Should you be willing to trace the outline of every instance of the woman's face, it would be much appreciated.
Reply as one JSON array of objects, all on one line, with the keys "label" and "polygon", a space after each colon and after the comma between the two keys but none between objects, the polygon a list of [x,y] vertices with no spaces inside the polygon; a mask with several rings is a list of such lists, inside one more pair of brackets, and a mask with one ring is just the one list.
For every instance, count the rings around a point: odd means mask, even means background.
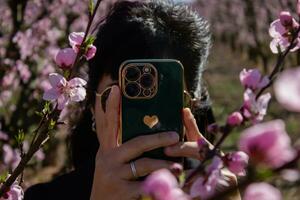
[{"label": "woman's face", "polygon": [[[101,134],[105,134],[100,130],[103,130],[103,120],[100,120],[104,118],[101,115],[103,114],[103,110],[101,107],[101,98],[97,96],[95,97],[95,106],[93,110],[94,116],[95,118],[96,128],[98,139],[101,143],[101,141],[100,138],[103,138],[104,137],[101,137]],[[107,88],[118,83],[118,81],[112,80],[111,76],[109,75],[104,75],[100,80],[97,89],[97,93],[102,94],[103,91]]]}]

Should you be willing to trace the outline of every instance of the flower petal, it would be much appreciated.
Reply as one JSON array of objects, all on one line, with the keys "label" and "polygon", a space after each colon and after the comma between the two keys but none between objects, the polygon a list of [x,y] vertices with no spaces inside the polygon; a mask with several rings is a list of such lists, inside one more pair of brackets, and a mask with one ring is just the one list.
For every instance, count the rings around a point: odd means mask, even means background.
[{"label": "flower petal", "polygon": [[61,75],[57,73],[52,73],[50,74],[49,75],[49,80],[52,87],[56,88],[60,86],[65,86],[67,82],[65,78]]},{"label": "flower petal", "polygon": [[274,38],[270,43],[270,48],[272,52],[272,53],[276,54],[279,53],[278,49],[279,43],[278,39]]},{"label": "flower petal", "polygon": [[66,105],[68,105],[69,101],[69,99],[64,95],[60,95],[60,96],[57,101],[58,103],[58,108],[59,110],[63,110]]},{"label": "flower petal", "polygon": [[84,100],[86,96],[86,92],[85,88],[81,87],[76,88],[72,89],[72,91],[73,95],[70,98],[70,100],[75,102],[79,102]]},{"label": "flower petal", "polygon": [[85,86],[87,83],[84,79],[76,77],[72,79],[68,82],[68,84],[70,87]]},{"label": "flower petal", "polygon": [[299,68],[285,70],[278,78],[276,82],[274,84],[274,89],[276,97],[278,101],[282,106],[290,111],[300,112],[300,81],[299,83],[300,77],[300,67],[298,67]]},{"label": "flower petal", "polygon": [[73,32],[69,34],[69,42],[73,49],[76,50],[73,48],[77,48],[76,45],[80,45],[82,43],[84,36],[85,33],[83,32]]},{"label": "flower petal", "polygon": [[86,59],[89,60],[95,56],[97,49],[94,45],[91,45],[88,49],[85,55]]},{"label": "flower petal", "polygon": [[43,97],[43,99],[47,101],[51,101],[57,99],[59,99],[57,98],[61,95],[56,88],[52,88],[44,92]]},{"label": "flower petal", "polygon": [[64,48],[66,49],[61,49],[57,54],[55,59],[56,63],[60,68],[65,69],[70,69],[75,61],[77,55],[73,49],[71,48]]},{"label": "flower petal", "polygon": [[280,19],[276,19],[278,20],[273,21],[270,26],[269,31],[270,36],[274,38],[282,37],[282,35],[286,32],[286,28],[281,24]]}]

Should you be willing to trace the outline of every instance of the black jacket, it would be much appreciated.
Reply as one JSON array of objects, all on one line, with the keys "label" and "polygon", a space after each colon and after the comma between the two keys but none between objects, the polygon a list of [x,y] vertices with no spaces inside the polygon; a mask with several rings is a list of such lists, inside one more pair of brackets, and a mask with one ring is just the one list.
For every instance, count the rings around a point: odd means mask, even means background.
[{"label": "black jacket", "polygon": [[24,200],[83,200],[89,200],[93,181],[94,163],[89,165],[83,166],[69,173],[60,176],[51,181],[51,182],[39,184],[32,186],[25,191],[25,196]]}]

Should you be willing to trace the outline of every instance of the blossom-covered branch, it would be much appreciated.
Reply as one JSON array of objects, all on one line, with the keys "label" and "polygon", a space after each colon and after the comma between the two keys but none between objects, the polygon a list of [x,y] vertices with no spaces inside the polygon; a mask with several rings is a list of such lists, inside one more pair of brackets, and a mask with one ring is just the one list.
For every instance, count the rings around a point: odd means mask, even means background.
[{"label": "blossom-covered branch", "polygon": [[[92,23],[96,12],[100,4],[101,0],[97,0],[96,6],[93,5],[93,0],[90,0],[89,15],[90,15],[86,32],[82,33],[71,33],[69,37],[69,41],[72,48],[64,49],[59,51],[56,56],[56,63],[64,73],[63,75],[56,73],[51,73],[49,76],[49,80],[52,87],[46,90],[43,97],[46,100],[54,102],[54,107],[52,110],[47,102],[43,110],[40,114],[42,118],[37,129],[33,132],[34,136],[30,146],[27,152],[23,154],[21,160],[17,166],[4,182],[0,184],[0,197],[7,197],[12,189],[11,187],[15,182],[18,177],[23,171],[26,165],[34,155],[50,137],[50,132],[57,126],[60,113],[69,102],[72,101],[76,102],[84,100],[86,93],[84,87],[87,83],[83,79],[76,77],[71,79],[71,74],[75,74],[74,71],[80,61],[76,58],[81,58],[82,56],[88,60],[95,56],[96,48],[92,45],[93,41],[93,37],[88,35]],[[20,198],[22,198],[22,193],[20,193]]]}]

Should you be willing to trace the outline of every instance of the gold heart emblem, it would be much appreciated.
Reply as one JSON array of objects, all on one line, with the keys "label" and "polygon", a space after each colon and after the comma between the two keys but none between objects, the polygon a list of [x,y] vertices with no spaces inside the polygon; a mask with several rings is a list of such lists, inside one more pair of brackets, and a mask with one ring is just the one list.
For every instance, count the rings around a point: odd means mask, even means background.
[{"label": "gold heart emblem", "polygon": [[153,128],[159,121],[158,117],[156,115],[150,116],[146,115],[143,119],[144,124],[146,124],[149,128]]}]

